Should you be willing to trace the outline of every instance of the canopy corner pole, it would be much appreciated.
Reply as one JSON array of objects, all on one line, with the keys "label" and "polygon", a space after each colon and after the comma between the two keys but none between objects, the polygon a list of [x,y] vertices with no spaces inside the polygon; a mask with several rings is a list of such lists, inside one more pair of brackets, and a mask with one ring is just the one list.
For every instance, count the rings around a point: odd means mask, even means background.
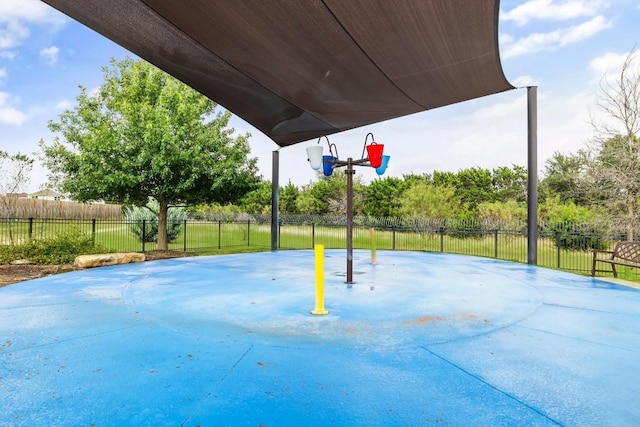
[{"label": "canopy corner pole", "polygon": [[275,149],[272,153],[272,193],[271,216],[271,251],[277,251],[279,247],[279,151]]},{"label": "canopy corner pole", "polygon": [[527,86],[528,112],[528,170],[527,201],[528,213],[527,217],[528,257],[528,264],[537,265],[538,216],[538,191],[537,160],[537,86]]}]

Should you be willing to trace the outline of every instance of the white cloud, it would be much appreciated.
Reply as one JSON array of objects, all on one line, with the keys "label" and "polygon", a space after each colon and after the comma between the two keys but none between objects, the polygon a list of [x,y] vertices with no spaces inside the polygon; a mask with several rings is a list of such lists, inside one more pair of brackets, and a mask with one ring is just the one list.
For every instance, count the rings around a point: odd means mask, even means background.
[{"label": "white cloud", "polygon": [[474,111],[468,115],[467,120],[476,121],[479,123],[486,122],[492,122],[498,120],[502,120],[513,116],[513,114],[522,108],[525,98],[524,96],[519,97],[515,96],[505,101],[495,101]]},{"label": "white cloud", "polygon": [[612,26],[612,23],[603,16],[597,16],[592,19],[575,26],[560,29],[546,33],[535,33],[520,39],[514,43],[506,45],[504,52],[501,56],[505,58],[515,57],[520,55],[549,50],[553,50],[566,45],[576,43],[586,39]]},{"label": "white cloud", "polygon": [[40,56],[45,59],[45,60],[48,64],[52,64],[56,63],[58,59],[59,49],[59,48],[55,46],[51,46],[46,48],[45,48],[40,51]]},{"label": "white cloud", "polygon": [[2,68],[0,68],[0,79],[2,79],[6,78],[8,74],[7,73],[6,69]]},{"label": "white cloud", "polygon": [[614,53],[610,52],[599,56],[591,60],[588,65],[589,69],[594,75],[595,79],[599,79],[606,74],[610,75],[619,73],[629,53]]},{"label": "white cloud", "polygon": [[60,110],[61,111],[66,110],[72,108],[75,104],[75,102],[67,100],[60,100],[55,106],[56,110]]},{"label": "white cloud", "polygon": [[29,29],[22,23],[16,20],[10,20],[10,21],[0,24],[0,49],[6,49],[13,48],[21,44],[30,34]]},{"label": "white cloud", "polygon": [[26,121],[27,115],[14,107],[10,105],[11,99],[9,94],[4,92],[0,92],[0,124],[20,125]]},{"label": "white cloud", "polygon": [[527,24],[530,20],[553,20],[557,21],[585,17],[595,16],[609,7],[611,1],[601,0],[567,0],[563,1],[547,0],[530,0],[509,11],[501,13],[500,18],[506,21],[513,21],[520,26]]},{"label": "white cloud", "polygon": [[521,87],[538,86],[540,83],[540,81],[529,75],[523,75],[517,77],[511,81],[510,81],[513,85],[517,87]]},{"label": "white cloud", "polygon": [[499,43],[500,45],[505,44],[509,44],[514,42],[514,38],[510,34],[504,33],[501,32],[499,35]]},{"label": "white cloud", "polygon": [[3,0],[0,3],[0,22],[7,22],[16,20],[46,23],[61,23],[64,19],[60,14],[56,12],[49,6],[39,0]]},{"label": "white cloud", "polygon": [[58,13],[53,9],[41,1],[37,0],[2,0],[0,3],[0,50],[10,49],[20,45],[31,35],[28,26],[29,23],[43,24],[54,30],[64,24],[65,20],[64,16]]}]

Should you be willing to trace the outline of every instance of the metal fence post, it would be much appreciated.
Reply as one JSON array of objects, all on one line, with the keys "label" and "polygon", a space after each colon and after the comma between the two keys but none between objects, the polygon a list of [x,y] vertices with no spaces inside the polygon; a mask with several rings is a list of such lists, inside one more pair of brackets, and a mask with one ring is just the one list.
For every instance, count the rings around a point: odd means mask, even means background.
[{"label": "metal fence post", "polygon": [[498,229],[494,229],[496,230],[493,230],[494,234],[494,258],[498,258]]},{"label": "metal fence post", "polygon": [[28,218],[28,237],[30,241],[32,239],[33,229],[33,218]]},{"label": "metal fence post", "polygon": [[312,223],[312,243],[311,248],[314,248],[315,246],[315,223]]},{"label": "metal fence post", "polygon": [[560,268],[561,260],[561,250],[560,252],[561,246],[561,233],[558,231],[555,232],[555,233],[557,252],[557,268]]},{"label": "metal fence post", "polygon": [[146,232],[146,219],[143,219],[142,222],[142,238],[141,236],[142,244],[142,252],[145,252],[145,248]]},{"label": "metal fence post", "polygon": [[218,223],[218,249],[222,248],[221,247],[221,220],[219,220]]},{"label": "metal fence post", "polygon": [[92,234],[92,245],[95,246],[96,234],[96,220],[94,217],[92,220],[91,236]]},{"label": "metal fence post", "polygon": [[392,250],[396,250],[396,227],[394,226],[392,226]]},{"label": "metal fence post", "polygon": [[444,227],[440,227],[439,231],[440,237],[440,252],[444,252],[444,235],[445,231]]},{"label": "metal fence post", "polygon": [[248,219],[247,222],[247,246],[250,246],[250,219]]},{"label": "metal fence post", "polygon": [[183,223],[183,251],[186,252],[187,248],[187,220],[185,219]]}]

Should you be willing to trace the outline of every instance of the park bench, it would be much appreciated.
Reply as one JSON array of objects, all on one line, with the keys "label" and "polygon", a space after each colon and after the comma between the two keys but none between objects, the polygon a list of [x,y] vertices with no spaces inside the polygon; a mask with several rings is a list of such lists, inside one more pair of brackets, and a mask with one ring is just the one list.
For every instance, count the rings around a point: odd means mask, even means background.
[{"label": "park bench", "polygon": [[[640,268],[640,241],[625,241],[621,242],[617,242],[612,251],[598,250],[593,250],[593,260],[591,276],[594,277],[596,272],[613,272],[614,277],[617,277],[616,265],[631,267]],[[603,263],[611,265],[611,271],[607,270],[597,269],[597,263]]]}]

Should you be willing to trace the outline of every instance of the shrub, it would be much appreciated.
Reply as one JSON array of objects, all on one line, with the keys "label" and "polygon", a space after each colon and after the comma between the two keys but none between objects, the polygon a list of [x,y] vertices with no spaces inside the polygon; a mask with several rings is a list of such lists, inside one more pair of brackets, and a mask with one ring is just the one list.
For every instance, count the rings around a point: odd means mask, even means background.
[{"label": "shrub", "polygon": [[527,221],[527,208],[526,204],[520,204],[514,200],[508,200],[504,202],[486,202],[478,204],[478,210],[477,217],[484,222],[509,221],[513,222],[518,221]]},{"label": "shrub", "polygon": [[[159,209],[158,203],[154,200],[150,200],[146,207],[133,207],[125,209],[125,218],[129,231],[135,235],[140,241],[149,242],[157,242],[158,236],[158,220],[157,213]],[[188,216],[187,212],[181,208],[172,208],[168,210],[167,219],[167,236],[168,242],[174,241],[180,233],[184,221]],[[143,223],[144,225],[144,237],[143,234]]]},{"label": "shrub", "polygon": [[543,235],[553,239],[557,248],[577,250],[607,249],[610,243],[605,229],[597,224],[579,224],[571,222],[549,222],[543,232]]},{"label": "shrub", "polygon": [[27,259],[36,264],[57,264],[72,263],[76,256],[86,254],[102,253],[106,250],[98,245],[94,245],[92,238],[79,230],[70,230],[53,237],[31,240],[20,244],[0,246],[0,264],[7,264],[14,260],[23,259]]},{"label": "shrub", "polygon": [[480,238],[484,237],[485,232],[482,227],[482,223],[480,221],[473,219],[446,219],[444,230],[440,231],[453,237],[460,238]]},{"label": "shrub", "polygon": [[542,235],[554,239],[557,248],[578,250],[605,249],[608,245],[606,227],[597,224],[598,217],[596,213],[588,208],[577,205],[572,201],[561,203],[558,195],[554,198],[548,198],[540,208],[540,217],[548,222],[542,230]]}]

